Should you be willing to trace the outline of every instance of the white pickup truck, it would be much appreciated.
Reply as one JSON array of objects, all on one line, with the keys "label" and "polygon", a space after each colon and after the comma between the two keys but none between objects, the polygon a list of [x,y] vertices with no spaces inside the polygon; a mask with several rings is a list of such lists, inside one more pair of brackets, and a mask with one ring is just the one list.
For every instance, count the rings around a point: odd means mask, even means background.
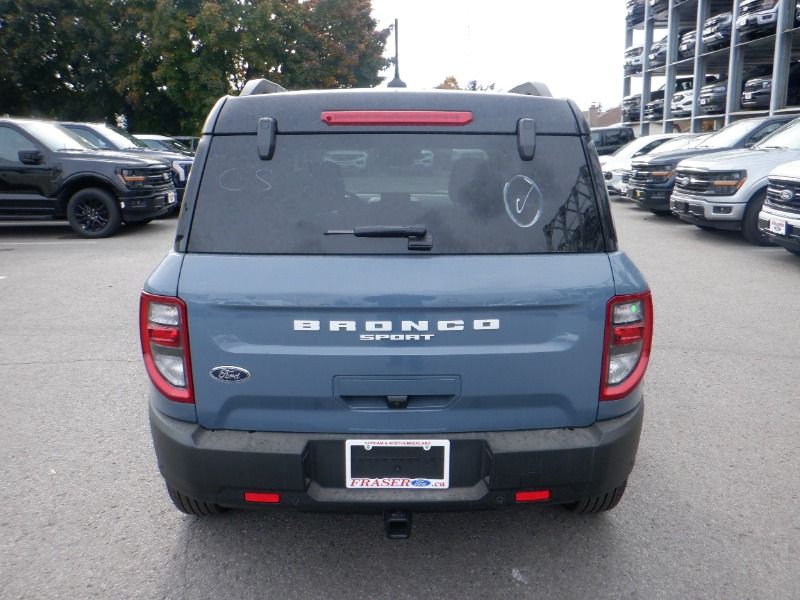
[{"label": "white pickup truck", "polygon": [[759,245],[768,245],[773,242],[758,228],[759,215],[767,194],[768,176],[771,171],[782,164],[800,159],[800,119],[796,119],[749,149],[738,149],[685,160],[679,163],[676,174],[676,185],[670,201],[670,208],[676,216],[701,228],[733,230],[740,230],[747,241]]}]

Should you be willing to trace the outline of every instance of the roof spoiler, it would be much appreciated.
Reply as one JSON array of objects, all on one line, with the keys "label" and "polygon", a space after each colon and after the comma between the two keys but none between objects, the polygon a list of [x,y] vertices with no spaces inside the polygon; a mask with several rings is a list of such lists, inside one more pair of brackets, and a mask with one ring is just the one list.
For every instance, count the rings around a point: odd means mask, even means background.
[{"label": "roof spoiler", "polygon": [[547,85],[541,82],[527,81],[508,90],[508,93],[512,93],[532,96],[549,97],[553,97]]},{"label": "roof spoiler", "polygon": [[287,90],[278,84],[269,80],[261,78],[262,79],[253,79],[248,81],[240,92],[239,96],[245,96],[286,92]]}]

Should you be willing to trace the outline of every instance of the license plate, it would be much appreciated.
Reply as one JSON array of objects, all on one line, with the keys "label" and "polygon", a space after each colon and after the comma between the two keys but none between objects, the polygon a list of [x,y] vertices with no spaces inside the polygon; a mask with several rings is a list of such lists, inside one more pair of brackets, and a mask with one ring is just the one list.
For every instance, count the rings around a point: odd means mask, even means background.
[{"label": "license plate", "polygon": [[449,464],[450,440],[346,440],[345,448],[346,474],[346,487],[352,489],[445,489],[449,487]]},{"label": "license plate", "polygon": [[745,100],[751,100],[753,97],[753,93],[751,92],[747,92],[744,94]]},{"label": "license plate", "polygon": [[707,104],[708,100],[705,98],[701,98],[700,100],[700,104],[703,105]]},{"label": "license plate", "polygon": [[174,204],[177,202],[177,198],[175,190],[170,192],[167,192],[166,197],[167,204]]},{"label": "license plate", "polygon": [[645,197],[645,193],[641,190],[637,189],[634,192],[634,197],[638,199]]},{"label": "license plate", "polygon": [[711,28],[706,28],[704,29],[703,30],[703,35],[709,35],[713,33],[713,29]]},{"label": "license plate", "polygon": [[778,218],[771,217],[769,223],[769,228],[771,232],[780,235],[786,235],[787,224],[786,220]]}]

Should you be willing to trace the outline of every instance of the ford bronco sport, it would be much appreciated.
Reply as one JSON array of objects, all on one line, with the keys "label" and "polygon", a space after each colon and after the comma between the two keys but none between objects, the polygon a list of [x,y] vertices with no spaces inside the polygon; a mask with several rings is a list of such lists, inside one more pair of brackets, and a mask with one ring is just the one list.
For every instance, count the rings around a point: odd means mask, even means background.
[{"label": "ford bronco sport", "polygon": [[208,516],[224,508],[268,506],[307,510],[386,511],[389,537],[407,535],[410,511],[497,508],[531,502],[558,503],[581,513],[605,511],[619,503],[635,460],[643,416],[642,380],[650,353],[653,313],[648,285],[631,261],[618,248],[603,177],[587,124],[572,101],[518,94],[392,90],[284,91],[264,80],[250,83],[239,97],[223,97],[208,116],[178,223],[174,248],[147,280],[140,301],[141,344],[150,381],[150,421],[158,463],[174,504],[185,513]]}]

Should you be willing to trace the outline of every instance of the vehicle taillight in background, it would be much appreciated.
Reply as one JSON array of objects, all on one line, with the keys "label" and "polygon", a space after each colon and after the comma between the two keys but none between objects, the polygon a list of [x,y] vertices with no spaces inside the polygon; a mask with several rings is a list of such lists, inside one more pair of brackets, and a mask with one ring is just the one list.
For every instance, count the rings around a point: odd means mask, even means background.
[{"label": "vehicle taillight in background", "polygon": [[161,394],[173,402],[194,403],[185,304],[178,298],[153,295],[143,292],[141,296],[140,309],[140,334],[145,365],[150,379]]},{"label": "vehicle taillight in background", "polygon": [[653,313],[651,293],[647,291],[638,294],[615,296],[607,304],[600,396],[600,400],[615,400],[625,397],[641,382],[649,360],[653,329]]}]

